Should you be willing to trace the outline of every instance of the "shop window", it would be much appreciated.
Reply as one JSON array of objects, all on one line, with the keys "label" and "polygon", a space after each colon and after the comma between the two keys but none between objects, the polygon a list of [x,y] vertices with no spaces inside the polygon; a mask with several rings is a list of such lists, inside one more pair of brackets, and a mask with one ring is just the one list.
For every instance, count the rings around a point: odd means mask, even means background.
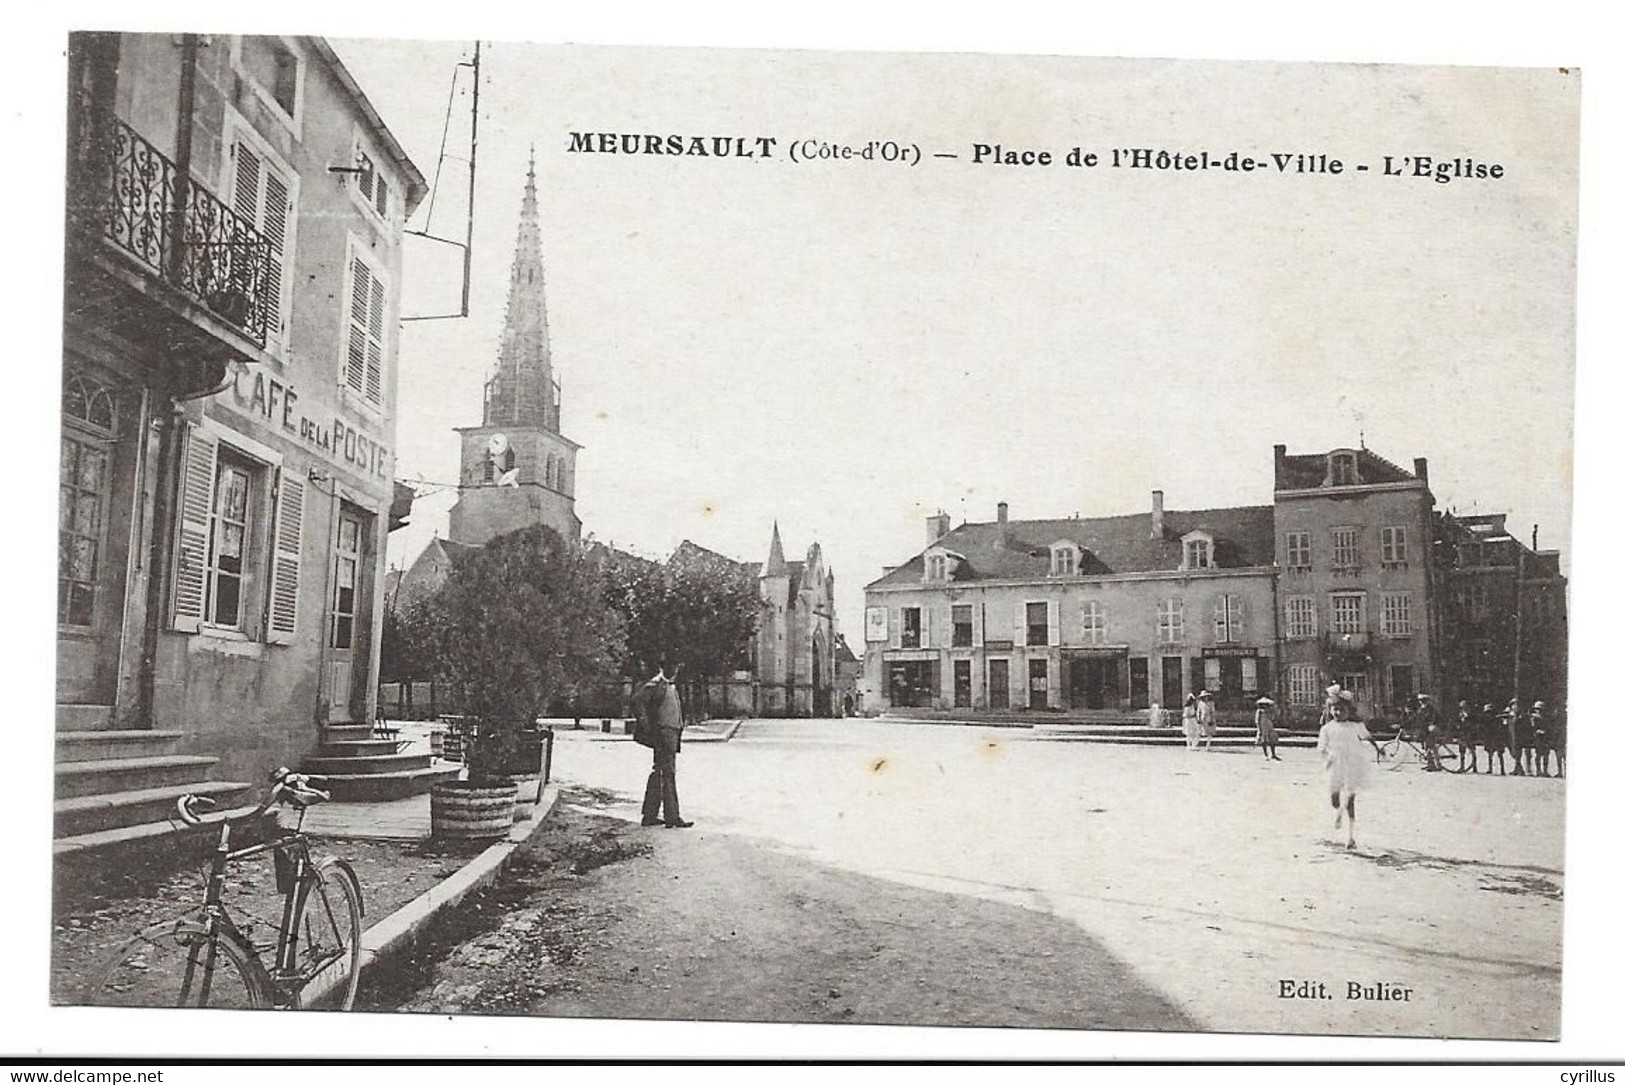
[{"label": "shop window", "polygon": [[971,605],[953,605],[952,610],[952,646],[958,648],[968,647],[972,646],[973,634],[973,614]]}]

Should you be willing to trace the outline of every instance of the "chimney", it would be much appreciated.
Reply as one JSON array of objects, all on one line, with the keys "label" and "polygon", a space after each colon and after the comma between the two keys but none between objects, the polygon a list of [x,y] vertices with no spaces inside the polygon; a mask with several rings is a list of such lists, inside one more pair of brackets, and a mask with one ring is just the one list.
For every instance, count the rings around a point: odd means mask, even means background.
[{"label": "chimney", "polygon": [[1008,515],[1009,507],[1007,502],[1000,501],[997,506],[997,522],[1001,525],[1008,525]]},{"label": "chimney", "polygon": [[1162,490],[1152,490],[1151,501],[1151,537],[1160,540],[1164,537],[1164,494]]},{"label": "chimney", "polygon": [[926,540],[929,547],[949,532],[951,523],[950,517],[940,509],[935,515],[926,518]]},{"label": "chimney", "polygon": [[1531,545],[1530,550],[1538,552],[1538,540],[1539,524],[1534,524],[1532,532]]},{"label": "chimney", "polygon": [[1418,457],[1414,459],[1414,474],[1416,478],[1424,482],[1428,482],[1428,465],[1426,457]]}]

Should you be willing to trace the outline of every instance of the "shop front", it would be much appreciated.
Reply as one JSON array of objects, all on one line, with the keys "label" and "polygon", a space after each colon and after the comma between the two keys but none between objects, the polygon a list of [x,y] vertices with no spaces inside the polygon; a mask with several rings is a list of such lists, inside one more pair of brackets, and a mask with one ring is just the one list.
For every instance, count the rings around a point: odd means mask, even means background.
[{"label": "shop front", "polygon": [[940,662],[936,653],[921,651],[894,651],[884,655],[887,698],[892,707],[930,708],[937,705],[940,688]]},{"label": "shop front", "polygon": [[1261,655],[1257,647],[1205,647],[1200,662],[1200,674],[1196,676],[1199,687],[1212,693],[1217,707],[1227,711],[1241,711],[1251,707],[1258,697],[1267,693],[1271,689],[1270,658]]},{"label": "shop front", "polygon": [[1061,650],[1062,664],[1066,673],[1066,687],[1069,707],[1073,709],[1117,709],[1123,707],[1128,676],[1128,650],[1126,646],[1114,648],[1065,648]]}]

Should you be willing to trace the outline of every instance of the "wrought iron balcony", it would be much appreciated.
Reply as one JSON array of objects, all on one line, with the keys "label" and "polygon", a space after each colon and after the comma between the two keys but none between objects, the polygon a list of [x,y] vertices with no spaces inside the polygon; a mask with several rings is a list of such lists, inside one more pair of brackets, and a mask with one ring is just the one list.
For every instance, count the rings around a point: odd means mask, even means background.
[{"label": "wrought iron balcony", "polygon": [[278,309],[280,284],[272,281],[271,241],[196,180],[183,175],[177,166],[125,122],[105,111],[83,111],[76,119],[67,208],[70,226],[83,237],[97,238],[124,252],[258,346],[265,345],[268,320]]}]

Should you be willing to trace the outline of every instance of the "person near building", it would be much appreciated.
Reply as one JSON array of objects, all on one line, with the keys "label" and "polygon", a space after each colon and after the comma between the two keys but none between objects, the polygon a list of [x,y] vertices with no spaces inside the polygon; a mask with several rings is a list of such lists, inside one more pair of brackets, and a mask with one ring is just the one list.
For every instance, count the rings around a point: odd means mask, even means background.
[{"label": "person near building", "polygon": [[1494,774],[1498,766],[1500,775],[1506,776],[1505,761],[1505,752],[1508,746],[1509,734],[1508,720],[1504,712],[1497,714],[1491,704],[1484,704],[1481,709],[1480,718],[1486,755],[1486,774]]},{"label": "person near building", "polygon": [[1255,726],[1257,730],[1256,744],[1262,749],[1264,756],[1267,760],[1280,760],[1276,748],[1277,743],[1275,713],[1275,705],[1272,699],[1266,696],[1257,699],[1255,714]]},{"label": "person near building", "polygon": [[1216,708],[1212,692],[1203,689],[1198,696],[1196,707],[1196,721],[1202,745],[1205,750],[1211,752],[1213,739],[1216,733]]},{"label": "person near building", "polygon": [[1550,776],[1550,754],[1551,748],[1549,723],[1545,713],[1546,707],[1544,701],[1538,700],[1532,705],[1528,720],[1528,726],[1533,751],[1532,774],[1544,777]]},{"label": "person near building", "polygon": [[1330,717],[1320,730],[1317,747],[1325,765],[1327,786],[1332,807],[1337,810],[1334,831],[1347,823],[1346,848],[1355,849],[1355,805],[1357,793],[1369,786],[1372,760],[1364,748],[1367,743],[1374,747],[1378,744],[1353,711],[1353,697],[1346,691],[1342,691],[1329,709]]},{"label": "person near building", "polygon": [[1512,775],[1518,776],[1530,775],[1525,770],[1524,762],[1530,749],[1526,715],[1522,712],[1518,698],[1513,698],[1507,705],[1502,714],[1506,722],[1508,747],[1511,753],[1514,766]]},{"label": "person near building", "polygon": [[1411,720],[1411,727],[1423,746],[1425,753],[1424,771],[1435,772],[1443,770],[1438,748],[1443,740],[1440,717],[1430,695],[1419,692],[1416,696],[1417,706]]},{"label": "person near building", "polygon": [[1194,750],[1197,746],[1199,737],[1199,729],[1197,719],[1197,697],[1193,694],[1187,694],[1182,711],[1182,725],[1188,749]]},{"label": "person near building", "polygon": [[1458,746],[1459,765],[1462,772],[1470,771],[1474,774],[1478,773],[1477,756],[1477,747],[1481,740],[1478,715],[1473,711],[1466,700],[1458,702],[1456,725],[1456,739]]},{"label": "person near building", "polygon": [[656,729],[652,768],[646,784],[642,808],[641,824],[646,827],[662,823],[669,828],[689,828],[694,823],[681,819],[676,780],[676,758],[679,752],[684,724],[682,702],[676,686],[662,665],[653,677],[641,687],[635,700],[634,707],[640,718],[653,723]]},{"label": "person near building", "polygon": [[1566,776],[1566,719],[1562,714],[1554,709],[1550,714],[1550,730],[1552,747],[1555,754],[1557,777],[1562,778]]}]

